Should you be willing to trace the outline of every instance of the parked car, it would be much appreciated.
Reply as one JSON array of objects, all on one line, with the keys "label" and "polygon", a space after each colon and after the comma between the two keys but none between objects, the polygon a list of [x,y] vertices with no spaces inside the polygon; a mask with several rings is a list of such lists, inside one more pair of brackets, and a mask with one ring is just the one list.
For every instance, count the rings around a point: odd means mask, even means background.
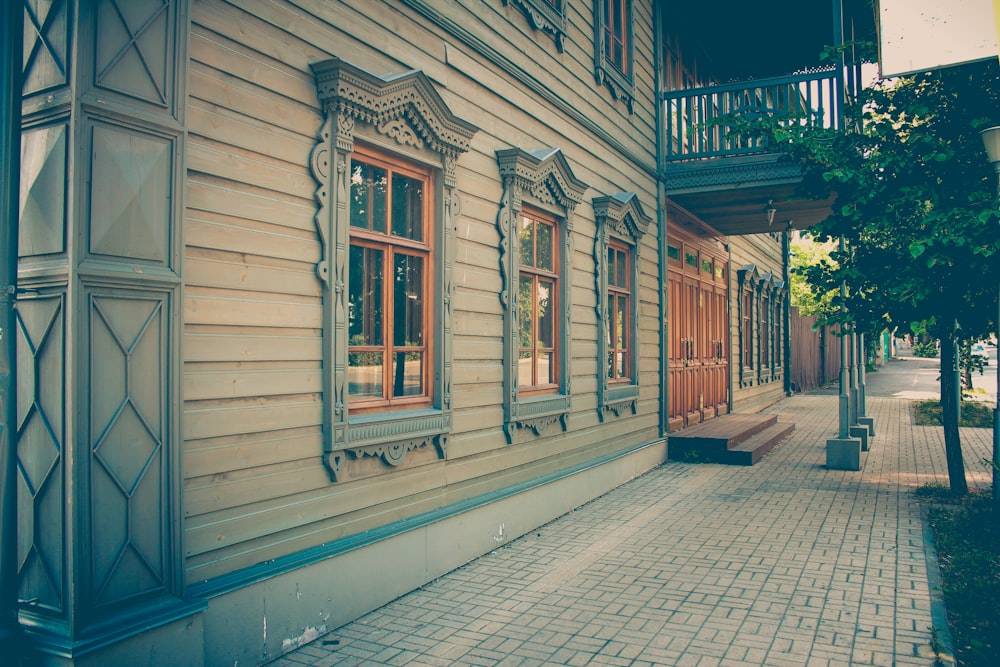
[{"label": "parked car", "polygon": [[989,356],[987,352],[985,344],[981,342],[972,345],[971,350],[971,355],[975,357],[982,357],[984,360],[984,365],[989,365]]}]

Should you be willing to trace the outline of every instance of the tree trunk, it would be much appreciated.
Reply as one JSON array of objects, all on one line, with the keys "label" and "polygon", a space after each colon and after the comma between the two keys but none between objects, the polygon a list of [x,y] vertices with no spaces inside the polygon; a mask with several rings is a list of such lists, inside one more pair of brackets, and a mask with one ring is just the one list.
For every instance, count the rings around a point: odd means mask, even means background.
[{"label": "tree trunk", "polygon": [[955,495],[964,495],[968,493],[968,486],[966,478],[959,431],[959,409],[958,396],[960,396],[957,385],[959,381],[956,365],[956,340],[952,337],[946,336],[941,339],[941,403],[947,465],[951,492]]}]

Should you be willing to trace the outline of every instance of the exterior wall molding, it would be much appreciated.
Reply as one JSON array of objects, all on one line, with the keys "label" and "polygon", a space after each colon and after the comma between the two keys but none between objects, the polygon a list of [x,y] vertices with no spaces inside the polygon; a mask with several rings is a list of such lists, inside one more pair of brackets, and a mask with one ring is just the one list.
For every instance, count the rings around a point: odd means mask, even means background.
[{"label": "exterior wall molding", "polygon": [[[639,196],[633,192],[623,192],[593,198],[593,205],[597,229],[593,252],[595,264],[595,274],[598,356],[598,418],[603,421],[608,410],[619,417],[628,409],[634,415],[639,394],[638,359],[638,290],[640,242],[653,219],[644,212]],[[609,314],[607,310],[608,275],[607,254],[609,243],[613,237],[630,246],[632,253],[630,280],[633,292],[630,302],[629,324],[632,349],[629,362],[632,381],[626,385],[609,383],[605,369],[607,364],[608,344],[604,331]]]},{"label": "exterior wall molding", "polygon": [[[332,482],[339,481],[345,452],[353,458],[376,455],[388,466],[400,465],[407,452],[433,443],[442,459],[446,457],[446,439],[451,427],[452,321],[454,231],[460,211],[456,172],[458,157],[467,151],[478,127],[453,115],[427,76],[418,69],[382,78],[336,57],[311,65],[323,118],[309,162],[311,174],[317,183],[315,224],[321,248],[315,271],[323,289],[324,326],[323,337],[323,462]],[[350,240],[350,161],[359,124],[395,141],[404,156],[408,149],[436,154],[442,183],[437,187],[433,236],[436,261],[434,273],[434,406],[431,414],[414,420],[406,412],[389,411],[352,419],[349,414],[347,390],[348,350],[347,331],[348,259]]]},{"label": "exterior wall molding", "polygon": [[[572,340],[570,329],[571,315],[569,260],[573,254],[573,213],[589,186],[575,177],[563,152],[559,148],[528,151],[518,148],[496,150],[502,189],[496,224],[500,236],[499,253],[501,284],[499,296],[503,310],[504,328],[503,346],[504,428],[508,443],[513,443],[517,429],[529,427],[538,435],[557,420],[566,431],[571,407],[570,366],[569,346]],[[518,381],[519,327],[517,307],[520,254],[517,248],[519,217],[526,197],[540,207],[555,213],[559,219],[560,255],[560,303],[564,313],[559,330],[558,365],[559,393],[523,399],[519,397]]]}]

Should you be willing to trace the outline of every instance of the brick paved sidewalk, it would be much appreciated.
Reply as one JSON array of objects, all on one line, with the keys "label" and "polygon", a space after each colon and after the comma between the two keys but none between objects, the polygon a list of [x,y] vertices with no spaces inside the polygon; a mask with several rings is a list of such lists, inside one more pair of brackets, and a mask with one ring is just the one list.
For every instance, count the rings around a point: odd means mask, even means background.
[{"label": "brick paved sidewalk", "polygon": [[[750,468],[671,462],[272,663],[276,665],[753,665],[934,665],[931,626],[937,626],[947,644],[942,605],[932,593],[936,567],[913,489],[931,481],[947,483],[942,429],[912,426],[908,400],[869,397],[867,413],[875,418],[877,434],[859,472],[828,470],[825,466],[825,441],[837,431],[836,397],[799,395],[772,407],[782,421],[795,421],[797,430],[759,463]],[[977,461],[991,455],[991,431],[964,428],[962,435],[971,487],[988,487],[991,475]]]}]

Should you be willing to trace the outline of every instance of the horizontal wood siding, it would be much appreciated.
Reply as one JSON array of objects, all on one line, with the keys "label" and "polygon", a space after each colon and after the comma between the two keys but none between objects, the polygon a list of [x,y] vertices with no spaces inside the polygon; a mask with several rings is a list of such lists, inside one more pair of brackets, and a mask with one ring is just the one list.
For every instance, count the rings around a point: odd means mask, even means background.
[{"label": "horizontal wood siding", "polygon": [[[184,288],[184,506],[188,581],[199,581],[401,519],[658,438],[659,306],[657,231],[655,221],[641,240],[638,294],[640,391],[636,414],[597,416],[597,329],[593,247],[596,230],[592,198],[617,192],[636,191],[647,214],[656,217],[652,1],[635,1],[635,114],[595,81],[592,2],[569,2],[565,49],[560,54],[548,33],[533,30],[519,7],[498,0],[430,1],[415,3],[475,36],[471,43],[433,23],[406,2],[283,0],[195,1],[190,46]],[[411,451],[402,466],[391,469],[375,458],[348,460],[353,480],[331,484],[322,466],[322,302],[314,266],[320,255],[309,157],[321,119],[309,65],[333,54],[378,75],[422,69],[454,114],[479,126],[470,151],[458,159],[457,181],[463,209],[455,221],[453,386],[454,416],[445,461],[430,447]],[[567,433],[554,424],[537,437],[525,428],[511,446],[503,433],[501,364],[503,320],[496,220],[501,189],[495,150],[561,148],[576,176],[591,186],[574,215],[572,270],[572,412]]]}]

